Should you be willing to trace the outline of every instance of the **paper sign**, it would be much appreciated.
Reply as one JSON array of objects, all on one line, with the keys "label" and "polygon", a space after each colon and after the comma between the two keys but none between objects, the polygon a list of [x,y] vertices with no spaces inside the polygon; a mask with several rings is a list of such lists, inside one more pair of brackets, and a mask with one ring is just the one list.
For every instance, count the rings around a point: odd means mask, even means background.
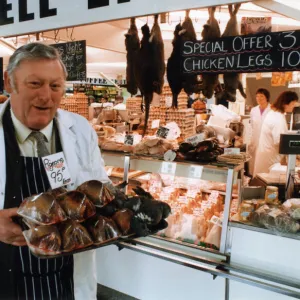
[{"label": "paper sign", "polygon": [[212,191],[208,199],[208,201],[209,201],[216,204],[218,202],[219,192],[217,191]]},{"label": "paper sign", "polygon": [[240,148],[225,148],[224,150],[224,154],[240,154]]},{"label": "paper sign", "polygon": [[42,159],[47,176],[52,189],[58,188],[65,185],[69,184],[72,182],[70,174],[67,166],[65,157],[63,153],[64,152],[60,152],[55,154],[44,157]]},{"label": "paper sign", "polygon": [[222,227],[222,223],[221,219],[214,215],[213,215],[211,219],[210,218],[210,222],[221,227]]},{"label": "paper sign", "polygon": [[165,105],[167,108],[172,106],[172,97],[168,96],[166,96],[165,99]]},{"label": "paper sign", "polygon": [[192,164],[189,168],[189,177],[196,178],[201,178],[203,170],[203,166],[193,165]]},{"label": "paper sign", "polygon": [[127,145],[133,145],[134,143],[134,136],[129,134],[125,135],[125,137],[124,144]]},{"label": "paper sign", "polygon": [[113,167],[108,167],[110,168],[107,168],[106,172],[108,176],[111,176],[113,169]]},{"label": "paper sign", "polygon": [[193,211],[193,215],[198,216],[200,216],[204,214],[204,212],[202,208],[194,208]]},{"label": "paper sign", "polygon": [[170,150],[169,150],[165,152],[164,156],[164,160],[167,161],[174,161],[176,157],[176,153],[174,151]]},{"label": "paper sign", "polygon": [[183,204],[187,204],[188,203],[188,199],[187,196],[179,196],[178,198],[178,202]]},{"label": "paper sign", "polygon": [[160,126],[156,133],[156,136],[166,139],[170,130],[171,129],[169,129],[165,127]]},{"label": "paper sign", "polygon": [[152,123],[151,128],[159,128],[160,121],[158,118],[157,120],[153,120]]},{"label": "paper sign", "polygon": [[202,133],[203,134],[198,134],[190,137],[185,140],[185,142],[190,143],[195,146],[200,142],[202,142],[204,139],[204,134]]},{"label": "paper sign", "polygon": [[160,173],[172,175],[175,175],[176,169],[176,163],[168,162],[162,162],[162,164],[161,168]]}]

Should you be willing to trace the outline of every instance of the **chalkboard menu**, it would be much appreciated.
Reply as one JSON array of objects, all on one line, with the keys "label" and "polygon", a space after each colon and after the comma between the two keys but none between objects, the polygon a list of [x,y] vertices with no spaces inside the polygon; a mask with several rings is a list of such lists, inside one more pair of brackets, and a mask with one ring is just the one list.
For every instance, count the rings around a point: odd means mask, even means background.
[{"label": "chalkboard menu", "polygon": [[66,67],[68,72],[68,76],[67,81],[86,80],[86,40],[81,40],[83,41],[78,41],[63,43],[52,44],[59,52]]},{"label": "chalkboard menu", "polygon": [[253,35],[234,36],[221,38],[204,42],[200,41],[193,42],[187,40],[182,46],[182,73],[192,74],[237,72],[241,73],[260,72],[289,71],[300,70],[300,30],[291,31],[268,33],[262,33]]},{"label": "chalkboard menu", "polygon": [[2,94],[3,90],[3,59],[4,58],[0,57],[0,91]]}]

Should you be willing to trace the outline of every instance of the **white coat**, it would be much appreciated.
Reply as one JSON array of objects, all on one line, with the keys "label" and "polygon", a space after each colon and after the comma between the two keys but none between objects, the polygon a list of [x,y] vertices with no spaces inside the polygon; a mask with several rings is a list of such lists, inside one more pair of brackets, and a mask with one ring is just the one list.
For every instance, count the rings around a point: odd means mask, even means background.
[{"label": "white coat", "polygon": [[281,156],[279,153],[279,149],[280,135],[288,131],[286,119],[284,114],[280,112],[271,110],[266,116],[262,126],[260,135],[258,148],[256,153],[256,157],[254,169],[254,175],[258,173],[268,173],[271,166],[276,163],[280,162]]},{"label": "white coat", "polygon": [[[86,119],[78,115],[65,111],[59,109],[56,116],[61,143],[73,184],[68,186],[69,190],[74,189],[79,185],[87,180],[96,179],[102,181],[109,181],[104,168],[104,163],[98,145],[97,135],[89,124]],[[97,284],[96,273],[95,250],[74,254],[74,286],[75,300],[96,300],[96,292]],[[0,208],[2,210],[5,198],[6,170],[5,148],[4,137],[4,133],[2,120],[4,112],[9,102],[9,100],[0,105],[0,195]]]},{"label": "white coat", "polygon": [[251,134],[251,138],[248,150],[250,156],[252,157],[249,163],[249,170],[250,174],[253,174],[254,170],[255,160],[257,150],[260,136],[261,132],[261,128],[264,120],[267,115],[270,112],[271,108],[269,103],[268,105],[265,109],[262,114],[260,110],[259,105],[251,109],[250,116]]}]

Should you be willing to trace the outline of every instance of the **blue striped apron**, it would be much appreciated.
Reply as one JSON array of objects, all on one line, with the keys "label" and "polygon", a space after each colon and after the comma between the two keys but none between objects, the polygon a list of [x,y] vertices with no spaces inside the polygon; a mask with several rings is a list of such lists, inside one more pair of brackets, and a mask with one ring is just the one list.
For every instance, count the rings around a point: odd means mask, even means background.
[{"label": "blue striped apron", "polygon": [[[31,254],[27,246],[19,247],[19,250],[15,255],[15,263],[14,265],[17,279],[16,286],[18,298],[16,299],[32,300],[30,299],[39,300],[41,299],[46,300],[74,300],[73,271],[73,257],[72,255],[51,259],[40,259]],[[21,199],[23,199],[29,196],[43,192],[49,189],[50,185],[45,171],[42,162],[41,158],[31,157],[20,157],[23,164],[22,184],[20,189]]]}]

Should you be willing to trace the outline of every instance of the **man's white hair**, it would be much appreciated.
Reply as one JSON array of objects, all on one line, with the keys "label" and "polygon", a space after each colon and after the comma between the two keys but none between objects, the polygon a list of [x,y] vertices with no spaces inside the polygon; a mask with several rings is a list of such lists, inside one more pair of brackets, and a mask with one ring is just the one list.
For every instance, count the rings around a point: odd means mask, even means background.
[{"label": "man's white hair", "polygon": [[7,68],[7,72],[10,79],[12,88],[13,88],[14,92],[18,92],[17,91],[14,79],[14,73],[22,61],[35,60],[47,59],[52,60],[58,60],[62,66],[65,78],[66,79],[68,74],[65,66],[63,62],[57,49],[52,46],[44,44],[37,42],[33,42],[35,43],[30,43],[20,47],[13,54],[10,58]]}]

